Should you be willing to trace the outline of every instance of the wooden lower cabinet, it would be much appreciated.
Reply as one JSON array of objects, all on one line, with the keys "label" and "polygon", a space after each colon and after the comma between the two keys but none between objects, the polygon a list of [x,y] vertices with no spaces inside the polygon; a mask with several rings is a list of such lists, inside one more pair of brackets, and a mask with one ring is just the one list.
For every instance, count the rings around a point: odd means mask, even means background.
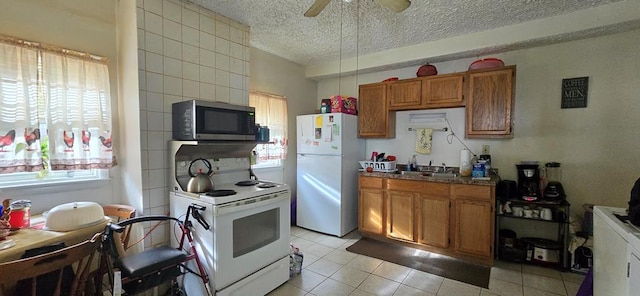
[{"label": "wooden lower cabinet", "polygon": [[472,255],[487,256],[492,256],[492,251],[493,240],[492,231],[492,217],[491,204],[477,200],[460,198],[453,203],[455,225],[454,246],[456,251]]},{"label": "wooden lower cabinet", "polygon": [[359,229],[364,236],[382,240],[394,241],[430,251],[473,261],[491,266],[493,260],[494,222],[493,218],[495,185],[473,185],[388,178],[371,177],[359,175]]},{"label": "wooden lower cabinet", "polygon": [[450,216],[449,214],[450,202],[448,197],[433,196],[426,194],[419,194],[417,197],[418,213],[416,218],[418,230],[418,234],[417,243],[428,245],[444,248],[449,248],[449,230]]},{"label": "wooden lower cabinet", "polygon": [[494,228],[494,202],[493,197],[495,193],[495,187],[491,186],[457,185],[452,185],[451,190],[452,208],[454,225],[453,232],[454,250],[461,253],[486,257],[493,256]]},{"label": "wooden lower cabinet", "polygon": [[360,231],[373,234],[382,235],[384,234],[385,216],[384,210],[385,206],[384,202],[383,179],[379,178],[359,176],[359,198],[358,224]]},{"label": "wooden lower cabinet", "polygon": [[415,194],[411,192],[397,191],[390,190],[386,192],[388,197],[386,205],[387,213],[387,236],[393,238],[411,241],[414,241],[414,198]]}]

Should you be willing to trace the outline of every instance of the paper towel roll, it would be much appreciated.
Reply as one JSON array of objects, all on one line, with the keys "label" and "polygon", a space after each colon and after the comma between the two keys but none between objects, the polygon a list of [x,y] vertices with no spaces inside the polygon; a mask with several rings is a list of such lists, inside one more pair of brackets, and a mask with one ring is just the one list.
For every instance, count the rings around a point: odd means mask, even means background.
[{"label": "paper towel roll", "polygon": [[470,176],[472,171],[472,165],[471,161],[472,157],[471,151],[467,149],[463,149],[461,150],[460,151],[460,165],[459,169],[461,177],[462,176]]}]

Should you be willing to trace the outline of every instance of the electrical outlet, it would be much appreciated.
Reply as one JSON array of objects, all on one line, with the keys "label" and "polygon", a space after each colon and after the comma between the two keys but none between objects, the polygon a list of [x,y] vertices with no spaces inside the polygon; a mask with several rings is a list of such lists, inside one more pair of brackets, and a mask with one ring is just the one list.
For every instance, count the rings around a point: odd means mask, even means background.
[{"label": "electrical outlet", "polygon": [[482,145],[482,154],[490,154],[490,145]]}]

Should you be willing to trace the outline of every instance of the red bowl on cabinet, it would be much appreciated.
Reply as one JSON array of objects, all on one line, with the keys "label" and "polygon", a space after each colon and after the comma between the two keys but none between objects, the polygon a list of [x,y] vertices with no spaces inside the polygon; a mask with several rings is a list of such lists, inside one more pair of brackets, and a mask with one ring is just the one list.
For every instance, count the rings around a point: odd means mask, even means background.
[{"label": "red bowl on cabinet", "polygon": [[504,66],[504,62],[502,60],[495,58],[487,58],[483,59],[477,60],[471,63],[469,67],[469,70],[482,69],[500,67]]}]

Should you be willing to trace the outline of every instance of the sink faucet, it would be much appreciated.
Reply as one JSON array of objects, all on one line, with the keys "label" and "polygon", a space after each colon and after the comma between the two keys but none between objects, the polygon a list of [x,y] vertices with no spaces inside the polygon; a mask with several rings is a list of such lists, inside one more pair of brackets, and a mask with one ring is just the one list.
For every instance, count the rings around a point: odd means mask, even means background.
[{"label": "sink faucet", "polygon": [[434,171],[436,173],[453,173],[453,168],[449,167],[447,167],[445,163],[444,164],[443,162],[441,167],[436,167]]}]

